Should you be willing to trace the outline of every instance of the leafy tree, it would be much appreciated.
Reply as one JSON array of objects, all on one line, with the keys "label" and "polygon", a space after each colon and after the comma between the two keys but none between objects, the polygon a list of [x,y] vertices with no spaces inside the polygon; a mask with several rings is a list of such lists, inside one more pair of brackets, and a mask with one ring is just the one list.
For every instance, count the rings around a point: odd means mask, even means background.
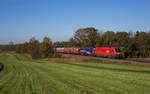
[{"label": "leafy tree", "polygon": [[150,31],[146,34],[148,34],[147,40],[148,42],[147,41],[148,45],[148,57],[150,57]]},{"label": "leafy tree", "polygon": [[128,46],[129,48],[129,35],[130,37],[129,33],[125,32],[117,32],[115,35],[115,41],[118,47],[119,46],[120,46],[122,51],[122,55],[125,57],[127,57],[129,52],[128,53],[129,49]]},{"label": "leafy tree", "polygon": [[16,52],[19,53],[23,53],[21,54],[25,53],[28,53],[28,43],[26,42],[22,44],[17,44]]},{"label": "leafy tree", "polygon": [[74,39],[75,38],[70,38],[69,41],[69,45],[70,43],[69,47],[73,47],[76,46]]},{"label": "leafy tree", "polygon": [[39,48],[40,44],[38,40],[37,40],[33,37],[29,40],[28,49],[28,50],[34,60],[34,58],[39,58],[40,56],[39,52]]},{"label": "leafy tree", "polygon": [[54,43],[53,46],[54,48],[61,47],[71,47],[75,45],[71,42],[69,41],[64,41],[60,42],[58,41]]},{"label": "leafy tree", "polygon": [[135,38],[129,38],[128,42],[125,44],[124,49],[125,50],[122,50],[125,57],[137,57],[137,48],[135,42]]},{"label": "leafy tree", "polygon": [[88,46],[95,47],[100,45],[100,35],[98,31],[99,30],[94,29],[93,31],[89,32],[88,39]]},{"label": "leafy tree", "polygon": [[15,51],[16,48],[15,47],[14,43],[11,41],[10,41],[8,46],[9,46],[8,50],[11,51]]},{"label": "leafy tree", "polygon": [[104,46],[111,46],[115,45],[115,33],[112,31],[109,31],[105,32],[102,36],[102,41]]},{"label": "leafy tree", "polygon": [[148,52],[149,46],[149,41],[148,37],[149,37],[147,33],[145,32],[141,32],[137,31],[135,36],[136,42],[136,46],[138,50],[138,56],[140,57],[144,57],[148,56],[148,54],[149,50]]},{"label": "leafy tree", "polygon": [[85,45],[85,43],[87,43],[88,36],[88,32],[90,32],[86,29],[88,28],[82,28],[84,29],[79,29],[75,32],[74,39],[74,40],[76,44],[76,46],[80,46],[78,47]]},{"label": "leafy tree", "polygon": [[129,41],[129,33],[125,32],[117,32],[115,35],[115,40],[118,44],[118,45],[122,47],[126,47]]},{"label": "leafy tree", "polygon": [[48,37],[44,37],[44,38],[41,44],[40,45],[40,53],[42,57],[47,57],[51,55],[52,53],[52,42],[50,38]]},{"label": "leafy tree", "polygon": [[98,44],[100,37],[100,33],[99,35],[98,30],[92,27],[87,27],[89,28],[84,28],[78,29],[75,33],[74,37],[74,41],[76,45],[77,46],[79,47],[84,46],[82,47],[89,46],[94,46],[94,47]]},{"label": "leafy tree", "polygon": [[57,41],[53,43],[53,47],[55,48],[59,47],[63,47],[61,44],[61,42]]}]

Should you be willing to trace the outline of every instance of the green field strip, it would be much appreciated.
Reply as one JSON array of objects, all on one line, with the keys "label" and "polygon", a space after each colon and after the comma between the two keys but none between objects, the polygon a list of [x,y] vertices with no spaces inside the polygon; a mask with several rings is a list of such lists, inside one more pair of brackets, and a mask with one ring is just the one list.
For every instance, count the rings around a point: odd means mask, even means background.
[{"label": "green field strip", "polygon": [[37,60],[32,60],[27,58],[22,55],[16,54],[0,54],[0,62],[4,64],[4,69],[0,73],[0,94],[148,94],[150,91],[150,67],[132,65],[126,64],[105,63],[97,62],[99,63],[87,62],[78,62],[74,63],[64,62],[56,62]]}]

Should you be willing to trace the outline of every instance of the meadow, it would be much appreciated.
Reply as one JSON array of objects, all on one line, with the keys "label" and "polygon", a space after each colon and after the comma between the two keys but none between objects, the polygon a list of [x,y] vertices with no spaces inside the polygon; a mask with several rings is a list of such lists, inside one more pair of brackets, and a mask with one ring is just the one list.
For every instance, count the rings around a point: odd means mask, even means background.
[{"label": "meadow", "polygon": [[133,65],[129,64],[108,63],[96,62],[56,62],[52,61],[36,60],[32,60],[22,55],[16,54],[0,54],[0,65],[4,65],[0,72],[0,94],[149,94],[150,90],[150,67],[146,66]]}]

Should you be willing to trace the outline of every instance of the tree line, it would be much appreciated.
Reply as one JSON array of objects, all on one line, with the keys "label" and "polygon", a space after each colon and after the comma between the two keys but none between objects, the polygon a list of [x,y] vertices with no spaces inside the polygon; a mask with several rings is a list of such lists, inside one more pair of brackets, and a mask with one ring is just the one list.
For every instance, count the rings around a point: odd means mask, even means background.
[{"label": "tree line", "polygon": [[13,50],[17,52],[18,53],[29,53],[32,57],[33,58],[37,58],[41,57],[45,58],[46,57],[50,57],[54,55],[53,48],[60,47],[120,47],[122,52],[122,55],[125,57],[149,57],[150,55],[150,32],[136,31],[138,32],[115,32],[111,31],[101,32],[93,27],[88,27],[86,28],[82,28],[77,30],[73,36],[67,41],[59,41],[52,43],[51,39],[48,37],[44,37],[42,42],[41,43],[36,39],[34,37],[29,40],[29,42],[21,43],[23,44],[18,44],[14,45],[13,43],[10,43],[10,45],[0,45],[0,49],[3,50]]}]

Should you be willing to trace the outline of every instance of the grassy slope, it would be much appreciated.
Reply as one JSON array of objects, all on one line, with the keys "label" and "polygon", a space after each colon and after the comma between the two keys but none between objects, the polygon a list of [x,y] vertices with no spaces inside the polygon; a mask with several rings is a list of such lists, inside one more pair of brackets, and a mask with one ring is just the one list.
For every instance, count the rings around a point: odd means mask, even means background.
[{"label": "grassy slope", "polygon": [[4,69],[0,73],[0,94],[148,94],[150,91],[150,68],[148,67],[137,66],[121,64],[103,63],[60,63],[36,60],[30,60],[20,55],[12,54],[1,54],[0,57],[0,62],[4,64]]}]

